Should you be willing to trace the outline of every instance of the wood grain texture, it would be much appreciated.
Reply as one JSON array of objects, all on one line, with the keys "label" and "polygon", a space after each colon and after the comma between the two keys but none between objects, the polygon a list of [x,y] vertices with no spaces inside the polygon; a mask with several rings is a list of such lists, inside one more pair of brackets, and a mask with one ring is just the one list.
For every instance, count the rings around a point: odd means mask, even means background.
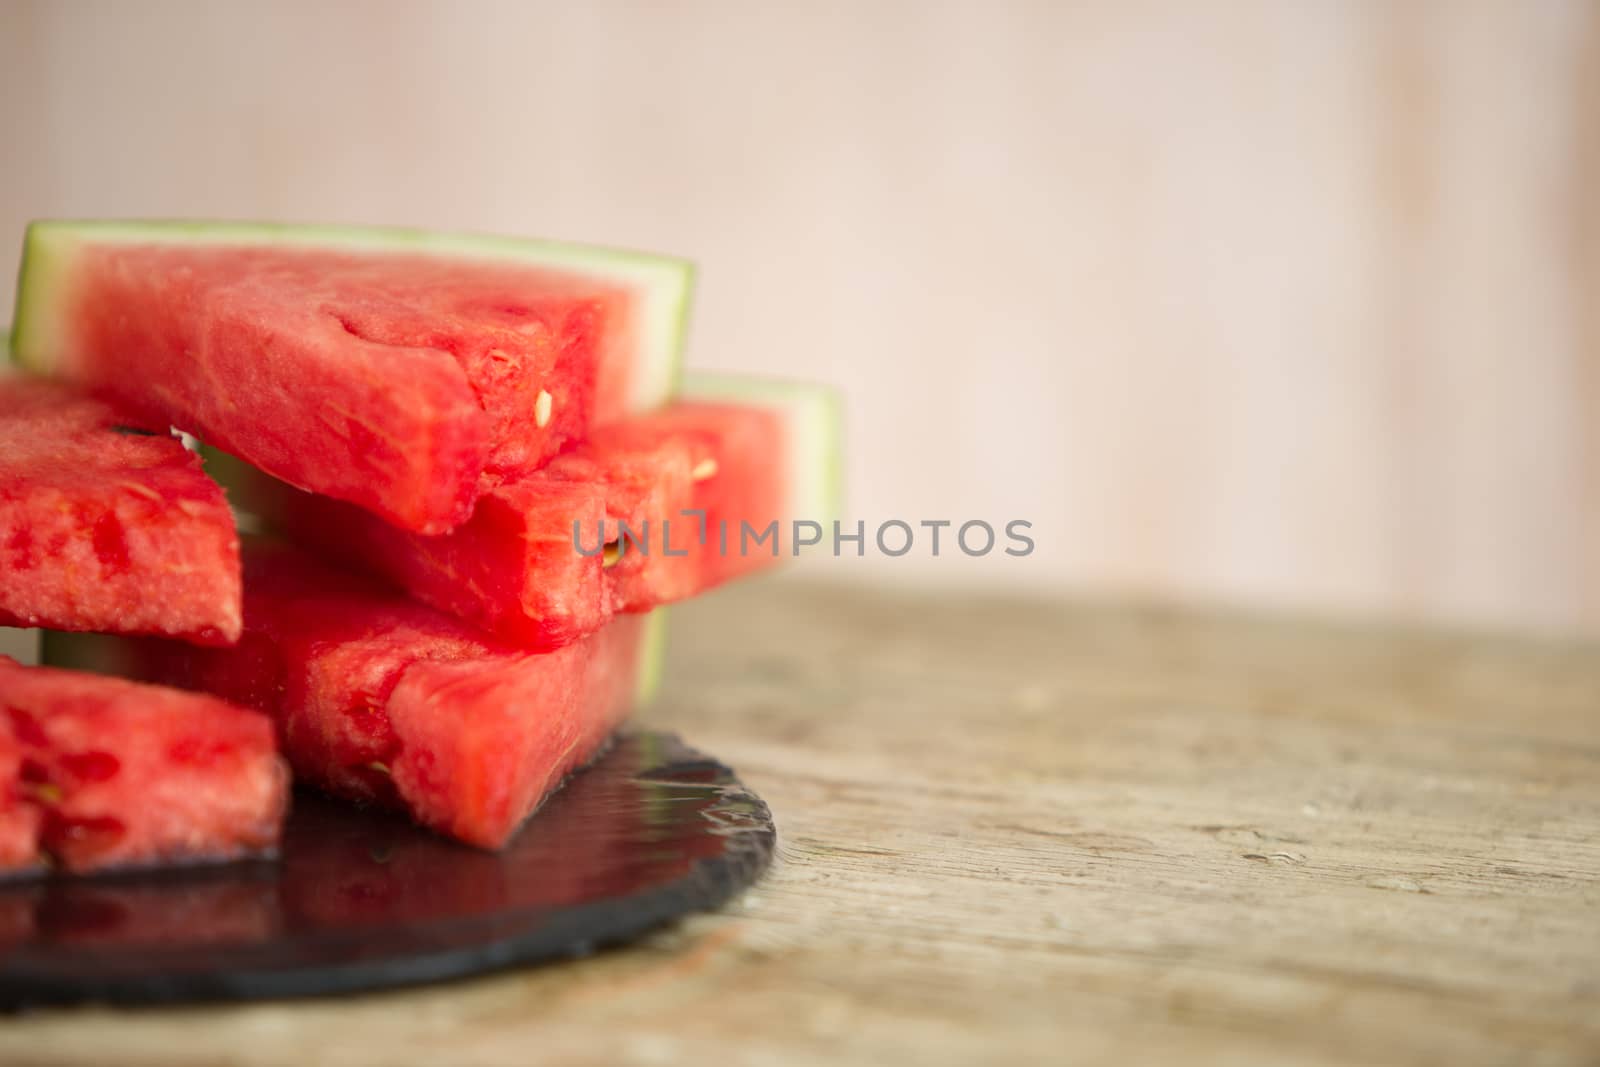
[{"label": "wood grain texture", "polygon": [[879,594],[761,581],[677,610],[665,700],[648,715],[737,766],[780,820],[781,859],[765,882],[725,914],[698,919],[638,946],[572,964],[429,989],[333,1001],[139,1012],[59,1011],[0,1023],[0,1063],[456,1063],[1146,1062],[1155,1059],[1242,1064],[1597,1062],[1600,1052],[1600,648],[1452,632],[1378,630],[1122,606]]}]

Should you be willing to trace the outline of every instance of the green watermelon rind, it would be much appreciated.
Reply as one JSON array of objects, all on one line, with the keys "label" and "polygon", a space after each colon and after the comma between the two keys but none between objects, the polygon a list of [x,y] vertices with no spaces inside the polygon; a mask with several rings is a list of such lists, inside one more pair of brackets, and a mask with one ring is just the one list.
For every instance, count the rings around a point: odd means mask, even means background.
[{"label": "green watermelon rind", "polygon": [[843,500],[843,403],[837,389],[817,384],[773,378],[697,370],[684,373],[679,399],[767,406],[777,411],[785,422],[791,444],[788,459],[788,509],[791,519],[815,521],[826,526],[840,516]]},{"label": "green watermelon rind", "polygon": [[468,233],[382,227],[206,221],[133,220],[119,221],[41,220],[28,225],[18,279],[15,321],[10,349],[13,361],[37,373],[51,373],[55,356],[63,350],[52,306],[76,241],[182,244],[252,245],[273,244],[355,251],[400,252],[508,262],[569,272],[613,284],[624,284],[640,295],[642,309],[641,352],[633,372],[629,411],[649,411],[668,401],[678,388],[695,276],[694,264],[675,257],[567,242]]},{"label": "green watermelon rind", "polygon": [[108,634],[38,629],[38,660],[41,665],[71,669],[89,673],[139,679],[139,663],[126,638]]},{"label": "green watermelon rind", "polygon": [[667,642],[667,609],[658,607],[647,614],[638,652],[634,695],[635,707],[642,707],[651,703],[659,693],[664,671]]}]

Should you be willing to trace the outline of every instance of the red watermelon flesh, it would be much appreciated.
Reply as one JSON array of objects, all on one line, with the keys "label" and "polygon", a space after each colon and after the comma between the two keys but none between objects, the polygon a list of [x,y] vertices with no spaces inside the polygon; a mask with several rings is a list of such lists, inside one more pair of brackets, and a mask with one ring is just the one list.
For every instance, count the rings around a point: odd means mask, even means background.
[{"label": "red watermelon flesh", "polygon": [[687,265],[659,258],[526,242],[456,239],[404,232],[212,225],[47,223],[31,227],[23,266],[15,349],[18,359],[48,373],[110,390],[148,418],[172,423],[301,488],[353,502],[407,529],[438,534],[466,520],[481,489],[532,470],[591,427],[664,400],[676,349],[688,284]]},{"label": "red watermelon flesh", "polygon": [[0,656],[0,717],[19,756],[12,785],[14,801],[38,813],[36,846],[69,872],[86,872],[127,867],[221,861],[272,853],[276,847],[287,803],[288,773],[276,754],[271,722],[263,716],[209,697],[121,680],[44,667],[28,668]]},{"label": "red watermelon flesh", "polygon": [[[592,451],[579,449],[574,462],[596,461],[604,467],[609,487],[624,485],[631,468],[637,480],[639,457],[672,445],[688,453],[688,510],[701,514],[683,515],[683,509],[642,509],[653,521],[649,555],[628,548],[611,570],[612,600],[618,611],[637,611],[692,596],[723,582],[776,564],[780,546],[787,550],[790,523],[799,518],[824,519],[823,515],[802,514],[788,481],[794,443],[780,414],[766,407],[689,401],[621,425]],[[748,549],[740,542],[745,524],[759,532],[775,522],[779,530],[760,547]],[[672,519],[667,546],[660,519]],[[669,556],[662,548],[685,551],[684,557]]]},{"label": "red watermelon flesh", "polygon": [[113,405],[57,383],[12,376],[0,382],[0,625],[172,635],[209,644],[234,641],[240,632],[240,584],[237,534],[222,491],[202,472],[200,460],[160,426],[160,434],[132,434],[117,429],[141,423]]},{"label": "red watermelon flesh", "polygon": [[344,798],[400,809],[422,824],[480,847],[498,848],[566,775],[591,759],[632,706],[645,661],[646,619],[631,617],[552,653],[535,654],[501,644],[460,621],[355,578],[330,571],[292,548],[258,542],[245,547],[245,634],[235,649],[206,649],[165,641],[118,641],[118,668],[170,684],[214,693],[272,714],[297,779]]},{"label": "red watermelon flesh", "polygon": [[[611,425],[554,459],[542,471],[487,492],[468,522],[449,534],[431,537],[403,531],[341,503],[292,490],[221,456],[216,466],[240,503],[270,525],[329,556],[385,577],[421,600],[529,649],[552,650],[595,630],[618,612],[642,612],[698,594],[726,580],[775,564],[789,548],[790,522],[800,517],[824,521],[830,501],[795,492],[796,450],[812,444],[802,440],[788,411],[770,404],[688,401]],[[742,540],[744,526],[761,535],[775,522],[779,531],[758,544]],[[602,539],[616,541],[624,524],[628,532],[615,551],[601,552]]]},{"label": "red watermelon flesh", "polygon": [[0,719],[0,874],[21,871],[35,866],[41,859],[38,844],[41,810],[24,798],[21,774],[23,753],[8,720]]},{"label": "red watermelon flesh", "polygon": [[599,556],[585,557],[573,549],[572,523],[593,532],[606,517],[605,499],[597,486],[582,482],[561,482],[543,471],[483,494],[468,521],[450,533],[428,536],[405,531],[348,504],[298,490],[261,474],[228,455],[212,452],[208,460],[242,508],[280,532],[334,560],[390,580],[420,600],[489,631],[524,649],[545,651],[560,648],[602,627],[613,614]]}]

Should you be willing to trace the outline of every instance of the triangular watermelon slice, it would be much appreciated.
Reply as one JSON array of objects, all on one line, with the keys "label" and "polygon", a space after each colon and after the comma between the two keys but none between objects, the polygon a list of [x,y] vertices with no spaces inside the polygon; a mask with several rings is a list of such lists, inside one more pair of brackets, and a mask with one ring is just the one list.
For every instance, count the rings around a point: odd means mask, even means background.
[{"label": "triangular watermelon slice", "polygon": [[42,856],[73,873],[134,867],[222,861],[270,854],[276,848],[288,799],[288,772],[276,754],[271,722],[266,717],[207,696],[65,670],[22,666],[0,655],[0,869],[15,871],[36,865]]},{"label": "triangular watermelon slice", "polygon": [[301,488],[352,502],[406,529],[437,534],[464,522],[481,490],[532,470],[595,426],[662,404],[673,389],[692,280],[692,268],[680,260],[559,243],[384,229],[205,223],[52,221],[29,227],[19,285],[13,357],[34,371],[109,390],[150,419],[188,431]]},{"label": "triangular watermelon slice", "polygon": [[616,613],[645,611],[699,594],[729,579],[774,566],[792,555],[793,523],[799,519],[827,525],[837,510],[839,414],[835,393],[817,385],[690,374],[677,404],[605,427],[531,475],[498,486],[481,497],[470,520],[451,533],[428,537],[403,530],[348,505],[288,487],[225,455],[212,455],[209,467],[228,487],[236,507],[331,558],[388,579],[420,600],[482,627],[523,648],[556,649],[599,628]]},{"label": "triangular watermelon slice", "polygon": [[493,641],[468,625],[355,577],[330,570],[288,546],[257,542],[245,546],[245,632],[235,649],[211,649],[167,641],[46,633],[45,657],[56,664],[118,673],[213,694],[275,717],[283,747],[298,780],[348,799],[400,809],[422,824],[480,847],[497,848],[568,774],[594,758],[620,720],[652,689],[660,656],[655,618],[634,615],[551,654],[533,654]]},{"label": "triangular watermelon slice", "polygon": [[157,424],[158,433],[128,431],[142,424],[137,416],[66,385],[21,377],[0,377],[0,625],[169,635],[210,644],[236,641],[240,631],[240,567],[233,518],[220,489],[202,472],[200,459]]}]

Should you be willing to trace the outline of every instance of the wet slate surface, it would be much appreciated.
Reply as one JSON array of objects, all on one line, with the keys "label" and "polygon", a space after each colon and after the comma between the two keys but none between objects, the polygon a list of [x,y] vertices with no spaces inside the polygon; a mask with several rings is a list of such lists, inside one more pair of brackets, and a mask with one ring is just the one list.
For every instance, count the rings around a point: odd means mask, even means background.
[{"label": "wet slate surface", "polygon": [[626,941],[685,914],[715,908],[756,880],[770,861],[776,836],[768,807],[725,767],[666,733],[624,735],[603,758],[559,791],[502,852],[486,853],[434,836],[390,815],[358,810],[308,794],[297,795],[278,862],[0,886],[0,1007],[87,1002],[144,1003],[319,995],[436,981],[582,954]]}]

